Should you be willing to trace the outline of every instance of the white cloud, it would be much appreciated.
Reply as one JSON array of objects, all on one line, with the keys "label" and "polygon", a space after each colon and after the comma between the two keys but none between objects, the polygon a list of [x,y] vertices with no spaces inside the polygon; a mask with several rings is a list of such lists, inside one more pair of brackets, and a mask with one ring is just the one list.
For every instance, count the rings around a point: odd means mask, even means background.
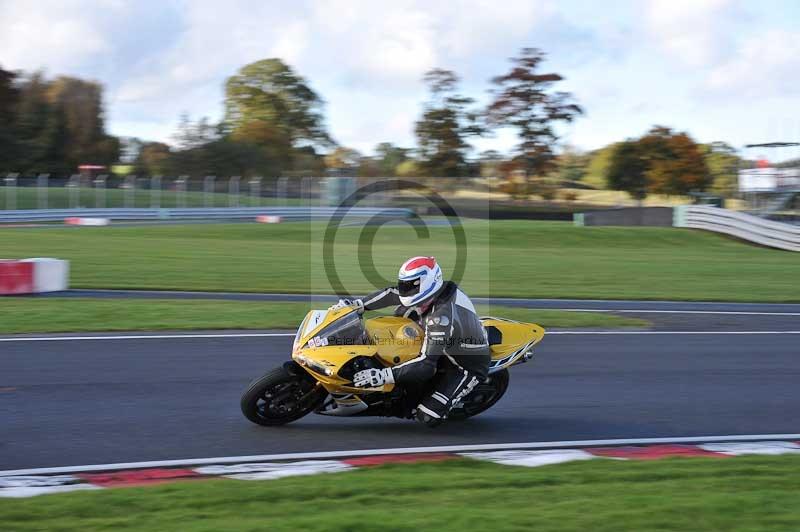
[{"label": "white cloud", "polygon": [[270,51],[272,55],[282,58],[290,64],[297,62],[300,58],[308,49],[310,38],[310,30],[307,23],[301,21],[297,21],[287,25],[276,38],[275,42]]},{"label": "white cloud", "polygon": [[344,1],[337,0],[329,2],[313,2],[309,15],[314,35],[314,57],[309,56],[300,61],[313,68],[321,70],[327,66],[329,75],[351,84],[356,84],[360,87],[390,83],[406,85],[420,78],[423,72],[436,65],[437,53],[435,41],[434,18],[414,1],[401,1],[389,3],[372,2],[365,0]]},{"label": "white cloud", "polygon": [[730,25],[736,21],[737,7],[733,0],[649,0],[645,6],[644,17],[646,28],[655,39],[655,44],[671,57],[686,65],[693,67],[703,67],[720,60],[731,46],[734,36],[730,31]]},{"label": "white cloud", "polygon": [[733,56],[710,71],[704,87],[714,93],[726,93],[740,98],[745,96],[758,98],[762,97],[795,95],[800,93],[800,33],[774,29],[755,34],[744,40]]},{"label": "white cloud", "polygon": [[88,10],[78,1],[47,0],[35,2],[0,2],[0,33],[3,42],[0,52],[0,64],[6,68],[19,69],[46,68],[57,72],[68,71],[78,67],[110,48],[109,35],[102,30],[103,10],[121,11],[122,7],[116,2],[103,2],[96,11]]},{"label": "white cloud", "polygon": [[[488,79],[509,67],[506,59],[525,46],[539,46],[549,53],[545,68],[562,73],[568,78],[559,88],[573,91],[588,113],[565,131],[575,142],[592,147],[641,132],[651,124],[669,119],[673,125],[724,139],[731,129],[724,103],[709,104],[708,94],[732,101],[747,95],[754,103],[747,111],[757,118],[776,109],[751,96],[764,94],[787,95],[796,93],[800,32],[774,28],[777,18],[743,13],[742,0],[657,0],[604,3],[546,0],[461,0],[457,3],[419,0],[226,0],[142,0],[135,2],[116,0],[0,0],[0,66],[30,71],[45,67],[50,75],[65,74],[98,79],[107,86],[108,123],[113,134],[169,140],[180,113],[221,118],[224,80],[245,64],[268,57],[281,57],[294,67],[327,102],[326,114],[332,135],[341,143],[369,153],[376,143],[387,140],[405,145],[413,144],[413,125],[426,94],[421,75],[433,66],[453,69],[463,77],[463,91],[485,102]],[[513,136],[504,133],[476,144],[503,149],[513,144]],[[771,12],[781,12],[781,4],[776,3]]]},{"label": "white cloud", "polygon": [[[408,143],[423,93],[421,79],[424,72],[436,66],[455,67],[450,61],[467,61],[486,53],[498,42],[517,49],[524,35],[553,12],[551,0],[510,2],[502,11],[486,0],[472,0],[456,9],[450,4],[433,4],[420,0],[401,0],[390,2],[346,0],[278,5],[250,0],[234,0],[221,8],[218,3],[198,1],[185,3],[182,28],[171,44],[156,57],[141,61],[112,94],[113,101],[123,104],[153,107],[155,113],[167,112],[164,101],[170,101],[175,114],[182,111],[218,118],[221,111],[221,88],[225,78],[247,63],[267,57],[281,57],[297,69],[326,100],[333,134],[340,142],[361,148],[372,147],[379,139],[375,135],[396,133],[394,140]],[[213,91],[198,88],[213,86]]]},{"label": "white cloud", "polygon": [[[453,4],[444,2],[426,2],[421,4],[421,9],[433,9],[436,14],[438,33],[437,38],[442,48],[454,57],[465,57],[498,44],[510,44],[520,39],[524,40],[532,28],[556,17],[558,13],[555,3],[549,0],[510,0],[503,2],[501,8],[495,0],[472,0],[459,2],[458,9],[452,9]],[[522,46],[514,44],[514,49]]]}]

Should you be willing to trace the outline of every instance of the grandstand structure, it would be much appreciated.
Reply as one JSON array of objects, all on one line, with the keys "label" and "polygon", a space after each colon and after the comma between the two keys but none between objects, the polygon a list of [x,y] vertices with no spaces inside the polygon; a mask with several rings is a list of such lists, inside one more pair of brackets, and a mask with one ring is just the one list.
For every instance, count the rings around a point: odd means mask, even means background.
[{"label": "grandstand structure", "polygon": [[[746,153],[738,173],[739,192],[746,201],[750,213],[764,218],[795,223],[800,223],[800,142],[770,142],[745,145]],[[755,157],[748,157],[747,153],[755,154]],[[772,157],[766,157],[768,152]]]}]

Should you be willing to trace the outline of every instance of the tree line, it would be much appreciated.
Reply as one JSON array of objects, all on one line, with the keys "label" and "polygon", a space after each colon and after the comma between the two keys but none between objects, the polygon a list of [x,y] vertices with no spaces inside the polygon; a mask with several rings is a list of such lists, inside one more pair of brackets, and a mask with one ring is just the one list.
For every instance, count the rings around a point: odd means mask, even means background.
[{"label": "tree line", "polygon": [[142,174],[204,174],[277,175],[295,172],[316,174],[326,169],[388,175],[401,172],[440,177],[457,177],[471,175],[469,139],[503,126],[517,129],[520,141],[513,154],[529,174],[541,172],[555,161],[556,122],[570,122],[583,111],[568,93],[552,91],[552,86],[563,78],[558,74],[539,72],[545,54],[538,49],[526,48],[513,60],[510,71],[493,79],[494,97],[487,109],[474,108],[474,99],[458,94],[459,77],[452,71],[434,68],[423,77],[430,94],[414,127],[418,146],[413,150],[381,142],[370,161],[347,147],[338,146],[326,129],[323,98],[315,92],[307,80],[279,58],[264,59],[245,66],[225,81],[224,118],[218,123],[182,117],[173,145],[132,138],[116,139],[105,132],[101,86],[94,82],[64,76],[48,81],[40,72],[29,76],[0,69],[0,115],[5,125],[0,132],[1,166],[27,173],[73,173],[80,163],[109,164],[119,160],[133,165]]},{"label": "tree line", "polygon": [[119,155],[120,140],[105,132],[101,84],[72,77],[62,76],[48,81],[40,72],[26,77],[19,74],[0,69],[0,169],[32,173],[70,174],[76,171],[79,164],[89,162],[108,164],[115,162]]},{"label": "tree line", "polygon": [[[453,178],[468,177],[513,177],[522,193],[537,193],[544,181],[578,182],[628,191],[636,199],[651,193],[678,194],[720,186],[731,179],[732,166],[738,159],[734,150],[724,143],[699,145],[688,134],[657,126],[640,138],[624,140],[588,154],[559,145],[559,125],[570,123],[585,112],[571,93],[557,90],[563,76],[543,69],[545,54],[537,48],[525,48],[510,60],[510,69],[490,80],[490,101],[483,107],[459,91],[460,78],[454,71],[438,68],[424,74],[428,96],[414,125],[416,148],[401,147],[387,142],[378,143],[371,157],[337,144],[326,129],[323,99],[303,76],[277,57],[247,64],[225,81],[224,116],[218,123],[182,116],[172,144],[109,135],[105,130],[102,87],[95,82],[62,76],[48,81],[41,72],[27,75],[0,70],[0,170],[34,173],[71,174],[84,162],[109,166],[119,161],[137,175],[221,175],[260,176],[345,174],[372,177],[388,176]],[[475,156],[472,141],[506,127],[515,131],[518,140],[508,155],[489,150]]]}]

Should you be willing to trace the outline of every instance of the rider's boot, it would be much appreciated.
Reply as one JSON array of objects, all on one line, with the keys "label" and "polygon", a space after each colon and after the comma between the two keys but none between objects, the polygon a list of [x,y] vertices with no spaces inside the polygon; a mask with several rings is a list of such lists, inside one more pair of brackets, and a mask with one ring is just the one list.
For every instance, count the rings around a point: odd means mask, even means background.
[{"label": "rider's boot", "polygon": [[478,377],[462,368],[453,368],[445,373],[436,385],[435,390],[418,405],[415,416],[417,420],[429,427],[436,427],[446,420],[447,415],[456,403],[470,393],[479,382]]}]

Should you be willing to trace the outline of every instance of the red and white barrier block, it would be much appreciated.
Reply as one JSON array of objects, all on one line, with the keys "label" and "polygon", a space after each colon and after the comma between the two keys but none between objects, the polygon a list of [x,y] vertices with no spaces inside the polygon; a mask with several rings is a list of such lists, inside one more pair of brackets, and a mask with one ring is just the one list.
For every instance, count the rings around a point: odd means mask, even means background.
[{"label": "red and white barrier block", "polygon": [[74,217],[68,217],[64,221],[66,225],[77,226],[105,226],[109,225],[112,221],[108,218]]},{"label": "red and white barrier block", "polygon": [[281,223],[282,219],[281,216],[273,215],[259,215],[255,218],[258,223]]},{"label": "red and white barrier block", "polygon": [[68,261],[51,258],[31,258],[20,260],[6,260],[0,259],[0,295],[16,295],[49,292],[66,290],[68,287],[69,265]]}]

